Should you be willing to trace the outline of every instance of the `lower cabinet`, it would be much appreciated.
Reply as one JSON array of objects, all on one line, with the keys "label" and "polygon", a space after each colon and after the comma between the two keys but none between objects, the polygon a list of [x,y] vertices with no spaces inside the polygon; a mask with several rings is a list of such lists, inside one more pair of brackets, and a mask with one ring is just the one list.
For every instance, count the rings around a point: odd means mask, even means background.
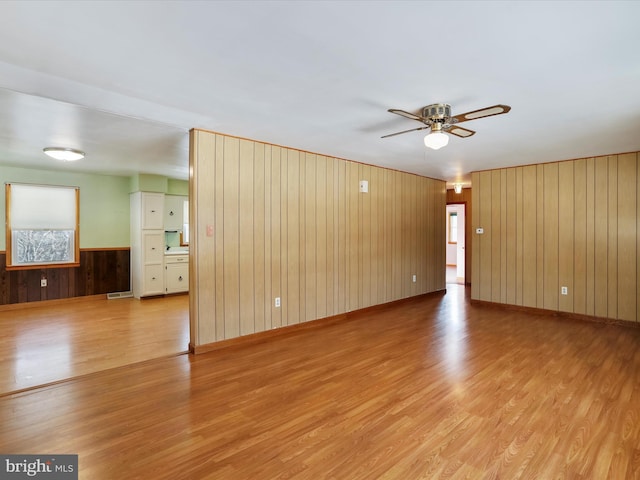
[{"label": "lower cabinet", "polygon": [[164,233],[159,231],[143,231],[142,236],[142,257],[143,261],[142,272],[142,288],[140,292],[140,296],[147,296],[160,295],[164,293],[163,256]]},{"label": "lower cabinet", "polygon": [[163,277],[162,264],[155,265],[145,265],[143,268],[143,295],[160,295],[164,293],[163,288]]},{"label": "lower cabinet", "polygon": [[188,255],[165,255],[165,274],[164,278],[165,286],[165,293],[172,293],[187,292],[189,289],[189,272]]}]

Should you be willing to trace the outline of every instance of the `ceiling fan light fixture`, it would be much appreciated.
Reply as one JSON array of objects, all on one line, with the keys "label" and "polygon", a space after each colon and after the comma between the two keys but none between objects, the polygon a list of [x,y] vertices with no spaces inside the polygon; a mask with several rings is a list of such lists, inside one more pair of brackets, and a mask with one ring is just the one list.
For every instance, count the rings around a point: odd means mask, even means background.
[{"label": "ceiling fan light fixture", "polygon": [[449,141],[449,137],[445,134],[441,132],[433,132],[425,136],[424,140],[425,146],[426,146],[432,149],[437,150],[447,145]]},{"label": "ceiling fan light fixture", "polygon": [[50,157],[62,161],[76,161],[81,159],[85,157],[85,153],[79,150],[69,148],[51,147],[43,148],[43,152]]}]

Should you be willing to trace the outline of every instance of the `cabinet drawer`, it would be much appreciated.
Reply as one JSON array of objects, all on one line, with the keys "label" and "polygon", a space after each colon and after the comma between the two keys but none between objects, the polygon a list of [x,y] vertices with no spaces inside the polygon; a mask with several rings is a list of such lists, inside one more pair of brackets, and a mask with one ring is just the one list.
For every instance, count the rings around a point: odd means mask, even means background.
[{"label": "cabinet drawer", "polygon": [[161,264],[157,265],[148,265],[143,268],[143,295],[151,295],[162,294],[164,285],[163,268]]},{"label": "cabinet drawer", "polygon": [[165,264],[169,264],[180,263],[188,264],[189,259],[188,255],[165,255]]},{"label": "cabinet drawer", "polygon": [[162,263],[164,255],[164,232],[145,232],[143,235],[143,263],[145,264]]}]

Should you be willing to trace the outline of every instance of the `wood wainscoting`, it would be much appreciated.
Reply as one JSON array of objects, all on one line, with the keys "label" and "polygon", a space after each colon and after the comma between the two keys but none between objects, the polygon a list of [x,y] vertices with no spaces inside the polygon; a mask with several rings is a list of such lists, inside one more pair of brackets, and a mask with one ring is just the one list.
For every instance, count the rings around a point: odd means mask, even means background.
[{"label": "wood wainscoting", "polygon": [[[19,270],[6,271],[6,252],[0,252],[0,305],[4,305],[70,298],[130,290],[130,250],[128,246],[123,248],[93,249],[80,249],[80,267],[65,267]],[[45,277],[47,281],[47,287],[41,287],[41,281]]]}]

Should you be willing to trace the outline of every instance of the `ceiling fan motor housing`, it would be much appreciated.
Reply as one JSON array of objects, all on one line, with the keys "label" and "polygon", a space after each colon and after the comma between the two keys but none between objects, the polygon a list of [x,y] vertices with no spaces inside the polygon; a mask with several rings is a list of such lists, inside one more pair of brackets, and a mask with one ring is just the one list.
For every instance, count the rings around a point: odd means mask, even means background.
[{"label": "ceiling fan motor housing", "polygon": [[442,121],[446,121],[451,118],[451,105],[442,103],[438,103],[436,104],[432,104],[424,107],[422,116],[431,120],[434,122],[444,123]]}]

